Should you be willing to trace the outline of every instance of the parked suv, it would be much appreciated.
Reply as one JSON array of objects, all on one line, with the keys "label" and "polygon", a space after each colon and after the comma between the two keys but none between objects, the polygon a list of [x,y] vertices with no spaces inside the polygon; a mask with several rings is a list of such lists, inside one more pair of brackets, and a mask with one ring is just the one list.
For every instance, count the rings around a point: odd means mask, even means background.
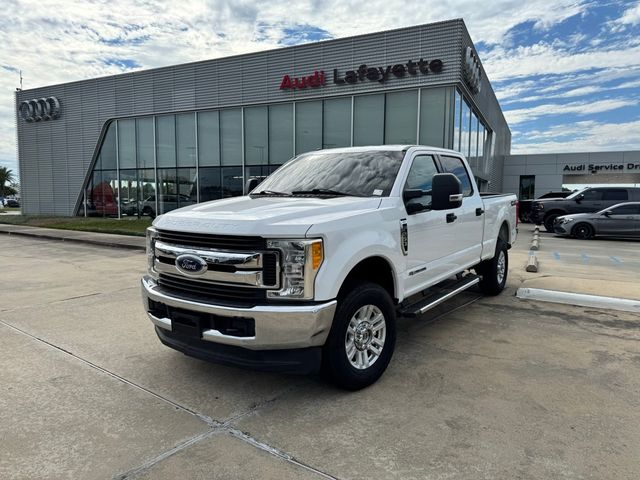
[{"label": "parked suv", "polygon": [[552,198],[565,198],[574,192],[568,191],[564,191],[560,192],[549,192],[540,196],[536,199],[519,200],[519,220],[526,223],[530,222],[530,216],[531,212],[532,204],[538,200]]},{"label": "parked suv", "polygon": [[597,212],[619,203],[635,201],[640,201],[640,188],[612,187],[597,187],[593,188],[588,188],[575,192],[564,199],[555,198],[535,201],[532,206],[530,217],[535,224],[544,224],[545,229],[549,232],[554,232],[554,224],[557,217],[572,214]]}]

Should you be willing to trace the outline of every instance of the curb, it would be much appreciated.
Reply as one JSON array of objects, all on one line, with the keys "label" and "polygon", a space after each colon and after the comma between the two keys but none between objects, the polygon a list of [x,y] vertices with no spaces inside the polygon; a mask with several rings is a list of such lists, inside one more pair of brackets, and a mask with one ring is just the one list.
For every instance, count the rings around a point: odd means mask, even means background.
[{"label": "curb", "polygon": [[118,248],[141,251],[145,251],[146,247],[144,246],[125,244],[103,240],[86,239],[78,238],[68,238],[40,233],[32,233],[24,231],[8,231],[0,230],[0,234],[12,235],[53,240],[57,240],[65,242],[81,243],[114,248]]},{"label": "curb", "polygon": [[516,297],[523,299],[540,301],[605,309],[610,309],[636,313],[640,313],[640,300],[634,300],[621,298],[582,294],[532,288],[519,288],[516,293]]}]

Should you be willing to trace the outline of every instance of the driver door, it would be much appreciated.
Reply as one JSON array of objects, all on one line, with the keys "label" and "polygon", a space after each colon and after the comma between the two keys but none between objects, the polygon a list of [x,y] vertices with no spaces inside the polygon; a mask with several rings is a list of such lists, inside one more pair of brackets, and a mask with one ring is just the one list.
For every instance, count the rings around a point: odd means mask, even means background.
[{"label": "driver door", "polygon": [[422,210],[406,215],[408,243],[406,261],[406,269],[404,273],[405,292],[407,296],[417,292],[448,277],[452,266],[446,262],[454,252],[452,246],[443,241],[447,225],[442,212],[431,211],[431,188],[433,176],[439,172],[434,155],[418,153],[413,159],[403,190],[420,190],[424,192],[423,196],[406,201],[404,205],[415,204],[422,205]]}]

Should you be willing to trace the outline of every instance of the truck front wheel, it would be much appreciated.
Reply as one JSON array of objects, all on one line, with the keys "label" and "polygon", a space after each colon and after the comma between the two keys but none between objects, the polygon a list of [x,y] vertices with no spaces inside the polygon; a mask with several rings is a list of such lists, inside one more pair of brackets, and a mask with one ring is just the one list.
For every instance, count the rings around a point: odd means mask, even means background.
[{"label": "truck front wheel", "polygon": [[354,285],[339,303],[330,333],[323,350],[323,369],[325,374],[340,387],[351,390],[358,390],[374,383],[383,374],[391,359],[395,346],[396,333],[395,326],[395,312],[391,298],[385,289],[375,283],[359,283]]},{"label": "truck front wheel", "polygon": [[479,286],[483,293],[489,295],[497,295],[505,288],[508,271],[508,251],[506,242],[500,238],[498,238],[494,257],[488,260],[483,261],[476,269],[477,273],[482,276]]}]

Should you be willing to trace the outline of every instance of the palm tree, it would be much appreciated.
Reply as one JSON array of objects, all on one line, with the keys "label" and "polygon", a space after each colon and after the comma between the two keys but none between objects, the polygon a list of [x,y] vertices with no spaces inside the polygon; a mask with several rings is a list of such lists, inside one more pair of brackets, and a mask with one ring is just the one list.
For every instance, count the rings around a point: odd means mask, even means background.
[{"label": "palm tree", "polygon": [[10,184],[14,181],[15,177],[12,171],[6,167],[0,167],[0,197],[4,197],[5,193],[5,185]]}]

